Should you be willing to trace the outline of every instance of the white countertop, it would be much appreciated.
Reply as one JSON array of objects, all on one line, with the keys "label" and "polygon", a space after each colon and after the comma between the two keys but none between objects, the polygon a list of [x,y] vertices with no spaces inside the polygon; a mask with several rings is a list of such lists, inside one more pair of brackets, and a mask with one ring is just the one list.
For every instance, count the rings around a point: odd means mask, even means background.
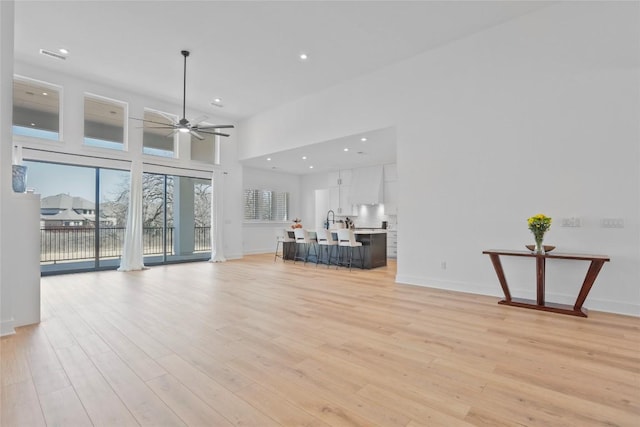
[{"label": "white countertop", "polygon": [[[365,230],[354,230],[354,234],[386,234],[388,230],[380,229],[373,229],[369,230],[363,229]],[[306,229],[307,232],[316,234],[316,229]],[[329,231],[336,233],[340,229],[332,229]],[[288,232],[292,232],[295,230],[293,229],[289,229]]]}]

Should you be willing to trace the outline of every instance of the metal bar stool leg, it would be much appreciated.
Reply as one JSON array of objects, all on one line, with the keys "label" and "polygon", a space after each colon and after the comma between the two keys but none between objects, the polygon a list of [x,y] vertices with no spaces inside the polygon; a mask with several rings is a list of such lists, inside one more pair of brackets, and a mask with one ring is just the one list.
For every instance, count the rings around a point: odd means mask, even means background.
[{"label": "metal bar stool leg", "polygon": [[353,247],[349,247],[349,268],[350,272],[352,270],[353,252]]}]

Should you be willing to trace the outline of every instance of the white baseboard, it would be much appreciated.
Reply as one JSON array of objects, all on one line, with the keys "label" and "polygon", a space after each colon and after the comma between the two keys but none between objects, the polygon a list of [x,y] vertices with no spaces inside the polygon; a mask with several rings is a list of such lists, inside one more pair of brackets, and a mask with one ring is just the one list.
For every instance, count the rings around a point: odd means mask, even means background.
[{"label": "white baseboard", "polygon": [[265,254],[269,253],[273,254],[274,253],[274,249],[272,248],[268,249],[254,249],[252,250],[244,251],[244,255],[248,255]]},{"label": "white baseboard", "polygon": [[[438,279],[431,279],[422,277],[401,275],[396,275],[396,283],[420,286],[438,289],[476,294],[502,298],[503,295],[499,285],[490,287],[480,284],[463,282],[445,281]],[[640,317],[640,306],[638,305],[625,302],[605,300],[588,297],[584,305],[587,309],[632,316]],[[546,300],[562,304],[574,304],[576,296],[572,296],[564,294],[550,293],[546,293]],[[536,299],[535,290],[517,290],[517,297],[532,299]],[[514,295],[514,290],[511,291],[512,295]]]},{"label": "white baseboard", "polygon": [[0,336],[6,336],[15,334],[14,324],[15,322],[13,318],[5,320],[4,320],[0,322]]},{"label": "white baseboard", "polygon": [[243,254],[228,254],[230,255],[225,255],[225,258],[228,260],[232,260],[241,259],[243,258]]}]

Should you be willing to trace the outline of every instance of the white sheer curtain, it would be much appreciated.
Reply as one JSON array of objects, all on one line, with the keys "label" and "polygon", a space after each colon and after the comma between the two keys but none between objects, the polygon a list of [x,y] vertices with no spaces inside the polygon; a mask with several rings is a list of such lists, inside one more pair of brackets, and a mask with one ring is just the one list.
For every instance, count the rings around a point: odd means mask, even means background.
[{"label": "white sheer curtain", "polygon": [[142,162],[139,160],[133,160],[131,167],[129,202],[127,220],[121,263],[117,271],[132,271],[145,269],[143,261],[143,195]]},{"label": "white sheer curtain", "polygon": [[223,232],[222,228],[223,222],[223,204],[222,200],[223,187],[222,182],[223,172],[217,169],[212,172],[211,223],[211,257],[210,262],[225,262],[226,260],[223,253]]}]

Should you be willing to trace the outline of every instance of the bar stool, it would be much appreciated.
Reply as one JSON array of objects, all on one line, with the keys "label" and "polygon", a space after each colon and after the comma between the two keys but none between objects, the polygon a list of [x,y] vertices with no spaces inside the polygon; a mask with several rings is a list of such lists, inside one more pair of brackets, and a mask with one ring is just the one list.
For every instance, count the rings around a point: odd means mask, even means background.
[{"label": "bar stool", "polygon": [[[296,228],[294,231],[296,245],[294,257],[294,264],[296,260],[303,260],[306,265],[308,259],[310,250],[313,246],[316,259],[316,264],[318,259],[318,253],[315,244],[317,244],[317,239],[313,239],[309,237],[309,233],[307,230],[300,228]],[[298,255],[298,248],[300,244],[304,245],[304,257]]]},{"label": "bar stool", "polygon": [[338,233],[339,255],[338,259],[339,261],[344,247],[345,248],[349,248],[349,260],[348,265],[351,272],[353,256],[353,248],[359,248],[359,252],[361,264],[361,268],[363,268],[363,264],[362,243],[355,240],[355,236],[353,230],[349,229],[337,229]]},{"label": "bar stool", "polygon": [[[326,245],[328,257],[327,264],[328,268],[331,264],[331,256],[334,247],[338,250],[338,241],[334,239],[333,234],[331,230],[321,229],[317,231],[317,241],[320,249],[319,262],[321,262],[323,249],[321,248]],[[336,256],[337,259],[337,253]]]},{"label": "bar stool", "polygon": [[[285,253],[286,243],[295,243],[295,239],[289,235],[289,231],[287,229],[283,229],[276,237],[276,241],[277,241],[274,259],[274,263],[278,257],[282,257],[283,263],[285,260]],[[282,253],[280,256],[278,253],[279,248],[282,243]]]}]

